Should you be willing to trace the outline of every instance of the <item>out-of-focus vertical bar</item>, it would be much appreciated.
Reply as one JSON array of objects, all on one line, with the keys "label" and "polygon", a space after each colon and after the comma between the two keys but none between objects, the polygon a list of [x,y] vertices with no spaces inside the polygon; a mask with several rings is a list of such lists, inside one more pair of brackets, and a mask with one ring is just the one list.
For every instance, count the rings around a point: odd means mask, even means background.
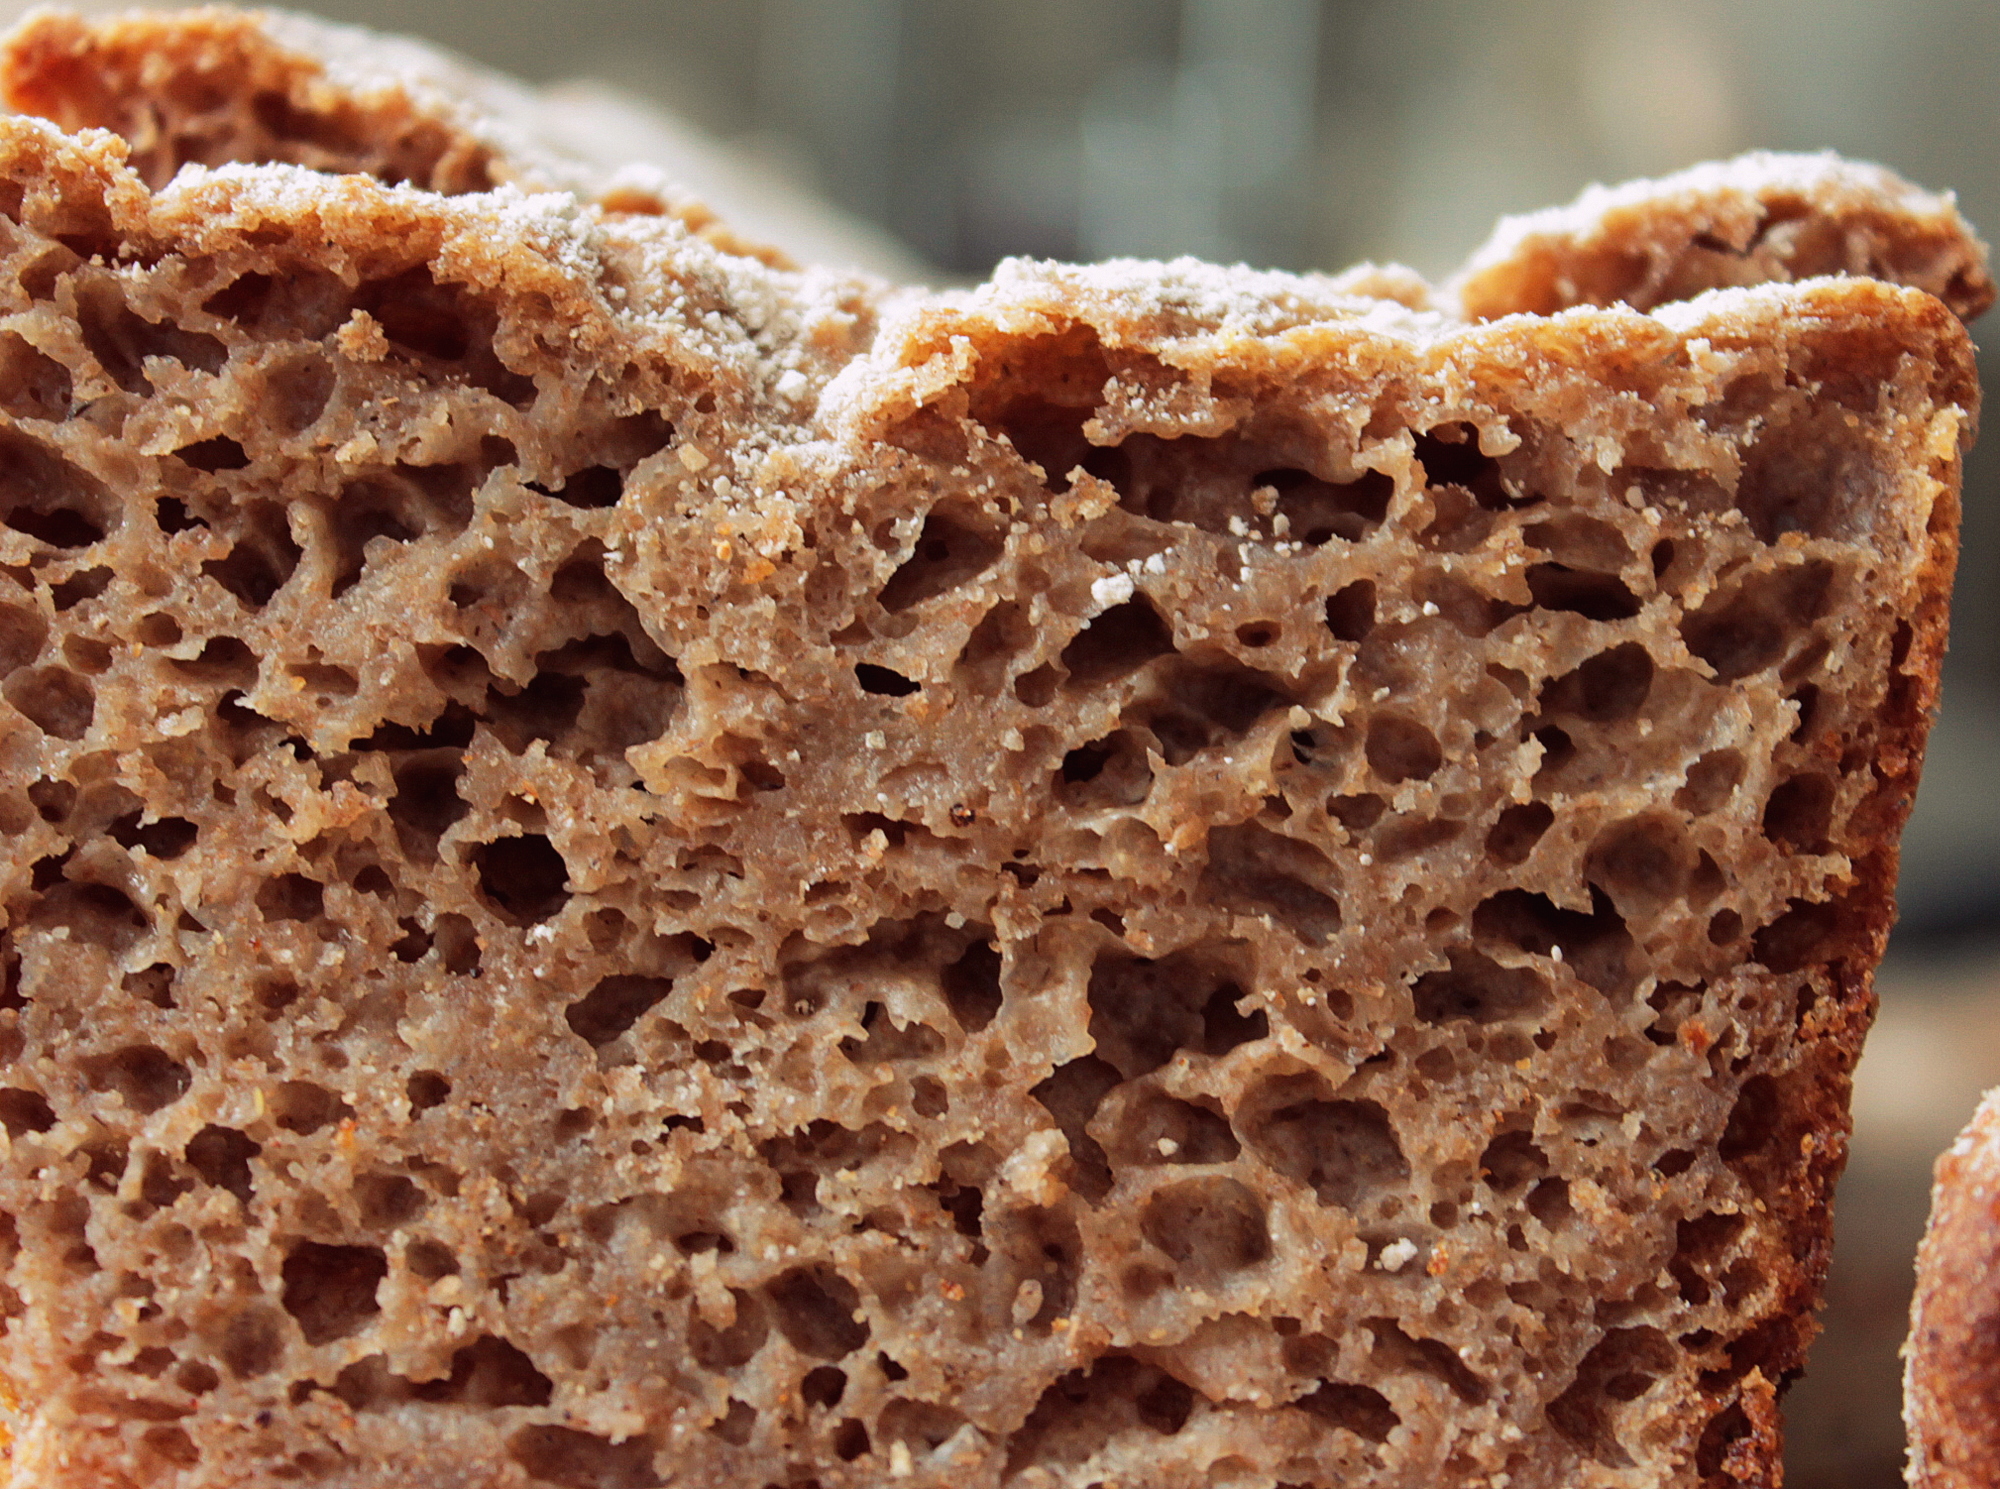
[{"label": "out-of-focus vertical bar", "polygon": [[765,0],[759,47],[758,117],[761,130],[803,141],[829,193],[843,206],[883,223],[891,219],[904,0]]},{"label": "out-of-focus vertical bar", "polygon": [[1179,53],[1171,64],[1136,58],[1113,69],[1093,89],[1083,111],[1080,241],[1086,255],[1132,254],[1160,256],[1188,253],[1216,259],[1299,266],[1311,260],[1308,213],[1319,86],[1319,0],[1182,0]]},{"label": "out-of-focus vertical bar", "polygon": [[1213,110],[1218,177],[1205,194],[1214,214],[1215,237],[1227,246],[1225,256],[1263,264],[1301,265],[1308,260],[1306,199],[1309,195],[1319,86],[1320,0],[1183,0],[1180,76],[1207,93]]}]

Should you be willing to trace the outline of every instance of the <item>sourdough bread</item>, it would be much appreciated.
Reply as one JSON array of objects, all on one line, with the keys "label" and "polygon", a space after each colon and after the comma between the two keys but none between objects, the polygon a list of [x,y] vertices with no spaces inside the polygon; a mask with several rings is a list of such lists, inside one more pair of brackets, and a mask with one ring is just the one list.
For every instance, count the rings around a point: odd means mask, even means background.
[{"label": "sourdough bread", "polygon": [[[1776,1483],[1779,1389],[1799,1369],[1824,1268],[1847,1102],[1935,686],[1976,380],[1963,327],[1929,290],[1861,276],[1743,285],[1650,307],[1438,310],[1407,273],[1302,278],[1193,264],[1007,265],[977,290],[929,297],[732,252],[679,217],[513,186],[442,192],[364,121],[406,116],[258,28],[205,14],[155,28],[116,97],[130,122],[171,115],[177,38],[296,62],[286,96],[320,100],[201,151],[19,118],[0,121],[0,825],[5,827],[0,1353],[9,1486],[344,1486],[1378,1485],[1609,1486]],[[1970,234],[1889,184],[1874,268],[1941,233],[1962,310],[1988,294]],[[93,71],[48,69],[25,41],[8,64],[22,103],[86,124]],[[1537,238],[1587,244],[1685,219],[1672,183]],[[350,153],[312,157],[333,115],[359,120]]]}]

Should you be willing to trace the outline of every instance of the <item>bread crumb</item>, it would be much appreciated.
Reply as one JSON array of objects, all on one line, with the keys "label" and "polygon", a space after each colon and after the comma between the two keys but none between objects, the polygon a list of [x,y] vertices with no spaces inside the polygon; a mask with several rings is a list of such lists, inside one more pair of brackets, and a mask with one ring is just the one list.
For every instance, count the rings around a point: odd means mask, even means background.
[{"label": "bread crumb", "polygon": [[1408,1238],[1401,1238],[1384,1247],[1378,1255],[1378,1264],[1383,1272],[1398,1273],[1418,1255],[1419,1248]]}]

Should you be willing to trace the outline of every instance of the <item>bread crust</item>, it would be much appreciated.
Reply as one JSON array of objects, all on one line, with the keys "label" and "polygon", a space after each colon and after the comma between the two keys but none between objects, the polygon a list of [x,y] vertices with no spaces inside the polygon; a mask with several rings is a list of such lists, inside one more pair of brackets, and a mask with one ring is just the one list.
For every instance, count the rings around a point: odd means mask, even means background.
[{"label": "bread crust", "polygon": [[1665,178],[1589,188],[1571,205],[1504,220],[1447,288],[1469,319],[1482,320],[1515,313],[1550,314],[1569,306],[1626,303],[1642,310],[1728,285],[1787,282],[1828,274],[1874,277],[1924,288],[1968,322],[1994,303],[1984,247],[1966,225],[1951,196],[1926,193],[1879,166],[1819,155],[1755,152],[1724,162],[1700,165]]},{"label": "bread crust", "polygon": [[1937,1159],[1930,1219],[1917,1258],[1917,1283],[1905,1356],[1905,1418],[1909,1441],[1908,1482],[1916,1489],[1980,1489],[2000,1480],[2000,1352],[1993,1343],[2000,1328],[2000,1090],[1988,1092],[1953,1146]]},{"label": "bread crust", "polygon": [[615,212],[670,216],[725,251],[790,268],[783,252],[737,233],[694,197],[644,173],[606,172],[552,142],[542,98],[518,83],[417,42],[301,15],[213,7],[181,12],[140,11],[94,20],[63,11],[37,11],[12,31],[0,67],[0,95],[12,111],[48,118],[68,132],[106,128],[130,143],[130,166],[151,188],[160,189],[185,164],[218,165],[234,161],[289,162],[327,173],[357,172],[447,195],[483,192],[505,184],[530,192],[565,191]]}]

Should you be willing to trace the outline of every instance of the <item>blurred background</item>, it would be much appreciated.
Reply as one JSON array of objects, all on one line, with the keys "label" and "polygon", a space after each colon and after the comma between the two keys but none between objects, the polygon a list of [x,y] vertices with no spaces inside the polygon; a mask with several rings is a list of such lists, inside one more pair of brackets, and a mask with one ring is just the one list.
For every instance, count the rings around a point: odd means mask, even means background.
[{"label": "blurred background", "polygon": [[[1484,238],[1496,216],[1568,200],[1587,183],[1662,172],[1752,147],[1835,150],[1884,162],[1931,188],[1954,188],[1973,223],[2000,234],[2000,7],[1991,0],[875,0],[319,0],[321,15],[419,35],[540,84],[566,84],[570,124],[598,154],[667,156],[689,185],[794,249],[933,283],[980,278],[1003,256],[1197,255],[1301,270],[1394,259],[1441,277]],[[1883,1013],[1858,1077],[1854,1153],[1843,1191],[1825,1334],[1788,1402],[1791,1489],[1887,1489],[1902,1482],[1897,1349],[1905,1329],[1911,1260],[1927,1212],[1929,1167],[2000,1069],[2000,436],[1973,458],[1944,715],[1906,848],[1902,924],[1880,983]],[[673,116],[649,123],[635,101]],[[1990,388],[2000,359],[1982,358]]]}]

